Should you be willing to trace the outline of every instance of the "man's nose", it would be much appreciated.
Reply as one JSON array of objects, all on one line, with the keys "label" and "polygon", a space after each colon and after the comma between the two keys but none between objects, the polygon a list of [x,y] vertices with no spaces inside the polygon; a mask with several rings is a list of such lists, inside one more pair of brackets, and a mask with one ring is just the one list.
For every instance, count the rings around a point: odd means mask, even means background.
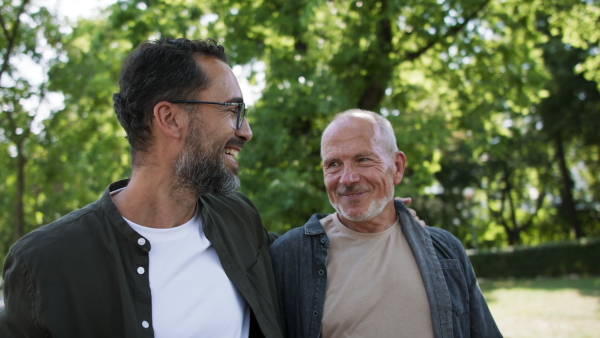
[{"label": "man's nose", "polygon": [[345,166],[342,172],[342,174],[340,178],[340,183],[344,184],[345,185],[350,185],[354,183],[357,183],[360,179],[360,178],[357,172],[350,166]]},{"label": "man's nose", "polygon": [[247,119],[244,119],[241,128],[236,130],[235,134],[239,137],[245,142],[247,142],[251,140],[253,135],[249,123]]}]

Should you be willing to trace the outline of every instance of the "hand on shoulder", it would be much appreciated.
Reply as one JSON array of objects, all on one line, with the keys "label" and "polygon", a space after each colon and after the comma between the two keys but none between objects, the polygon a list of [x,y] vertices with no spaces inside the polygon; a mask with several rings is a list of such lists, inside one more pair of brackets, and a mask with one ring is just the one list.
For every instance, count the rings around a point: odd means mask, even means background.
[{"label": "hand on shoulder", "polygon": [[[413,217],[424,227],[428,227],[425,222],[418,217],[416,212],[415,210],[411,208],[407,208]],[[403,204],[407,206],[412,202],[412,198],[409,197],[405,198],[400,197],[396,197],[395,199],[402,202]]]}]

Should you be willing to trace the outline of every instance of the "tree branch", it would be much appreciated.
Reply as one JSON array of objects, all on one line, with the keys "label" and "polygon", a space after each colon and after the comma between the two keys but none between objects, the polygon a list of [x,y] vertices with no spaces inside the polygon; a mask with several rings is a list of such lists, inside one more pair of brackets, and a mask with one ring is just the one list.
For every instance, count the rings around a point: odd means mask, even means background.
[{"label": "tree branch", "polygon": [[508,169],[506,169],[505,172],[504,179],[505,185],[505,189],[508,199],[510,210],[510,219],[514,227],[515,231],[520,232],[521,230],[517,223],[514,202],[511,193],[512,188],[512,184],[510,182],[510,173]]},{"label": "tree branch", "polygon": [[536,201],[536,207],[535,211],[524,224],[521,228],[521,230],[525,230],[530,227],[533,223],[533,220],[541,208],[542,205],[545,198],[545,193],[540,193]]},{"label": "tree branch", "polygon": [[17,34],[21,23],[20,19],[20,15],[24,12],[25,8],[29,1],[30,0],[24,0],[20,7],[16,16],[14,24],[12,28],[12,32],[9,32],[5,22],[0,14],[0,24],[4,33],[6,37],[7,43],[6,52],[3,57],[3,61],[2,65],[0,69],[0,80],[3,74],[8,68],[9,59],[15,44],[17,38]]},{"label": "tree branch", "polygon": [[488,209],[490,213],[505,230],[507,232],[507,236],[511,231],[511,230],[508,225],[504,219],[502,215],[504,211],[504,206],[505,198],[504,191],[502,191],[502,194],[500,200],[501,205],[499,211],[494,210],[490,205],[489,200],[491,199],[489,193],[487,194],[488,196]]},{"label": "tree branch", "polygon": [[427,51],[435,45],[443,41],[448,38],[456,35],[465,28],[468,23],[472,20],[476,18],[483,9],[489,4],[490,0],[486,0],[478,8],[465,18],[465,20],[463,23],[456,25],[452,27],[442,36],[438,36],[430,41],[425,45],[416,51],[412,52],[406,53],[404,61],[412,61],[418,58]]},{"label": "tree branch", "polygon": [[390,54],[392,51],[392,31],[390,19],[386,17],[387,5],[387,1],[381,1],[380,14],[380,19],[377,23],[377,40],[370,52],[377,55],[376,62],[368,61],[370,71],[363,77],[366,85],[358,101],[358,108],[368,110],[375,110],[382,100],[385,95],[385,88],[390,78],[390,74],[393,68],[390,62]]}]

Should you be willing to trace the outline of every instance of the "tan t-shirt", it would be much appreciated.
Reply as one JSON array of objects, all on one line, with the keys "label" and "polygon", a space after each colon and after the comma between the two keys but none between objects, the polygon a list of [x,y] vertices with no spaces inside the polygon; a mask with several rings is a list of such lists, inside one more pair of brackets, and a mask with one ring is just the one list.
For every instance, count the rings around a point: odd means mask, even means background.
[{"label": "tan t-shirt", "polygon": [[336,213],[320,220],[330,241],[327,260],[327,286],[321,333],[321,337],[382,337],[433,337],[433,332],[430,309],[424,285],[413,255],[397,221],[391,228],[379,233],[359,233],[344,226],[339,220]]}]

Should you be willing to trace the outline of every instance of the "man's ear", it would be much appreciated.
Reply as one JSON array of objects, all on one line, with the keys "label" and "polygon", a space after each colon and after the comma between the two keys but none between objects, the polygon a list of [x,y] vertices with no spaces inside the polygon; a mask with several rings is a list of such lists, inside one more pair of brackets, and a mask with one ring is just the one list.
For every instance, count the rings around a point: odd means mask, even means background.
[{"label": "man's ear", "polygon": [[161,101],[156,104],[153,111],[154,113],[157,132],[159,132],[168,138],[174,138],[179,139],[183,136],[182,126],[186,125],[183,120],[187,123],[188,118],[187,114],[184,110],[169,102]]},{"label": "man's ear", "polygon": [[406,159],[405,155],[402,151],[398,151],[395,155],[394,161],[396,172],[395,170],[394,177],[394,185],[398,185],[402,180],[405,168],[406,163]]}]

